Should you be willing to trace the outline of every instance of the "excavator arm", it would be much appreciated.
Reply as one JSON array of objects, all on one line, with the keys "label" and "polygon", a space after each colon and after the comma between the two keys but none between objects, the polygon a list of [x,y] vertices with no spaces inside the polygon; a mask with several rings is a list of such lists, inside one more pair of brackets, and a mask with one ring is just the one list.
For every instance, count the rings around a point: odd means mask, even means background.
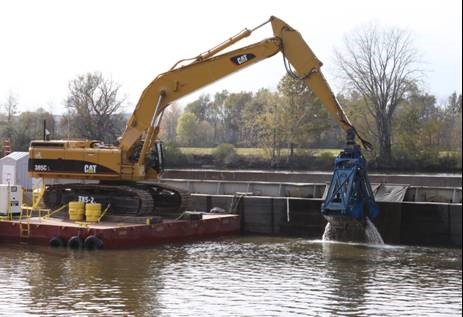
[{"label": "excavator arm", "polygon": [[[143,165],[146,154],[150,149],[159,132],[159,125],[164,109],[176,100],[220,79],[272,56],[279,52],[283,54],[287,70],[291,75],[304,81],[321,101],[328,111],[345,131],[352,129],[365,146],[370,145],[360,137],[345,114],[324,77],[321,71],[322,64],[315,55],[299,33],[283,21],[275,17],[271,17],[268,21],[252,30],[245,30],[221,44],[193,59],[189,64],[177,67],[180,62],[174,65],[172,69],[156,77],[144,90],[120,140],[124,161],[136,157],[139,165]],[[255,30],[269,22],[272,26],[274,37],[217,56],[217,54],[231,45],[248,36]],[[135,145],[142,143],[141,149]],[[139,151],[135,156],[133,151]]]}]

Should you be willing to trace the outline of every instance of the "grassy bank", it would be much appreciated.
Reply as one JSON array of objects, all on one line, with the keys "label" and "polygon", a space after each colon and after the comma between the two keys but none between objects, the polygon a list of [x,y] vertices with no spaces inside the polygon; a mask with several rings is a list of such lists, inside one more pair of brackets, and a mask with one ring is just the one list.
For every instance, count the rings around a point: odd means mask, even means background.
[{"label": "grassy bank", "polygon": [[[330,156],[334,157],[338,155],[341,149],[336,149],[333,148],[329,149],[294,149],[294,153],[297,155],[308,155],[316,157],[323,156]],[[206,148],[196,147],[179,147],[181,153],[185,155],[213,155],[214,148],[210,147]],[[265,149],[261,148],[235,148],[237,155],[242,156],[249,156],[260,157],[265,158],[267,155]],[[286,148],[281,150],[281,156],[289,156],[290,150]]]},{"label": "grassy bank", "polygon": [[[259,148],[234,148],[230,145],[227,150],[223,151],[218,156],[216,148],[184,147],[178,147],[174,145],[169,145],[166,151],[166,168],[219,168],[242,169],[283,170],[319,170],[332,171],[334,164],[334,159],[339,153],[341,149],[330,148],[326,149],[295,149],[293,157],[289,157],[289,149],[282,149],[278,159],[271,159],[265,149]],[[398,156],[391,161],[385,162],[378,159],[368,158],[369,171],[388,172],[430,172],[461,173],[462,168],[461,161],[461,153],[444,152],[432,155],[419,154],[413,157],[407,156]]]}]

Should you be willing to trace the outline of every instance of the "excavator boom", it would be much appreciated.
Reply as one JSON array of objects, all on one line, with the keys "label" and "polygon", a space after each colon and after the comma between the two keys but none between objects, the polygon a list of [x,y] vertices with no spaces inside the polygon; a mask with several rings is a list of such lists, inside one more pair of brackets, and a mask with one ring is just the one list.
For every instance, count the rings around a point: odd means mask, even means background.
[{"label": "excavator boom", "polygon": [[[130,154],[135,144],[144,136],[148,144],[152,144],[152,139],[156,139],[159,129],[154,123],[158,123],[157,117],[161,116],[164,109],[174,101],[222,78],[274,55],[279,52],[283,54],[286,68],[290,74],[302,80],[319,98],[328,111],[345,131],[353,127],[331,90],[321,71],[322,64],[315,55],[299,33],[283,21],[273,16],[269,19],[275,37],[220,55],[216,54],[254,32],[247,29],[219,45],[195,58],[190,64],[177,68],[176,67],[181,61],[175,64],[172,69],[156,77],[144,90],[121,138],[121,147],[123,152]],[[143,161],[145,152],[138,156]],[[361,141],[366,142],[356,133]],[[150,149],[145,145],[145,151]],[[160,104],[155,106],[156,101]],[[152,127],[152,131],[147,132]]]}]

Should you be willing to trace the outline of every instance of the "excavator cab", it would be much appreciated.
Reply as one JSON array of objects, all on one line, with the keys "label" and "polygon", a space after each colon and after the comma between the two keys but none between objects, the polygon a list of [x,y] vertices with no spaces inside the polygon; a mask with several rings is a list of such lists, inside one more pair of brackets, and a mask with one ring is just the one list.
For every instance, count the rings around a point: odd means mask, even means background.
[{"label": "excavator cab", "polygon": [[150,154],[149,155],[149,164],[151,168],[155,170],[159,174],[163,172],[164,168],[164,153],[163,142],[158,140],[154,142],[153,148]]}]

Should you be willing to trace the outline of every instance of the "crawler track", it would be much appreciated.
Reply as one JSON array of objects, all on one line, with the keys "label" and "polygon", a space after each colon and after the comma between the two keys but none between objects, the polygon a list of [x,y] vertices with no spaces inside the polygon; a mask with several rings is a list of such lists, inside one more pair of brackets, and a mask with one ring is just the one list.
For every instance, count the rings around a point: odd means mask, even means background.
[{"label": "crawler track", "polygon": [[59,184],[47,186],[43,200],[47,208],[54,209],[71,201],[97,202],[106,206],[111,203],[110,213],[118,215],[135,215],[140,216],[144,215],[175,216],[187,209],[189,206],[189,193],[183,190],[154,183],[112,184],[89,184],[73,183],[71,184]]}]

